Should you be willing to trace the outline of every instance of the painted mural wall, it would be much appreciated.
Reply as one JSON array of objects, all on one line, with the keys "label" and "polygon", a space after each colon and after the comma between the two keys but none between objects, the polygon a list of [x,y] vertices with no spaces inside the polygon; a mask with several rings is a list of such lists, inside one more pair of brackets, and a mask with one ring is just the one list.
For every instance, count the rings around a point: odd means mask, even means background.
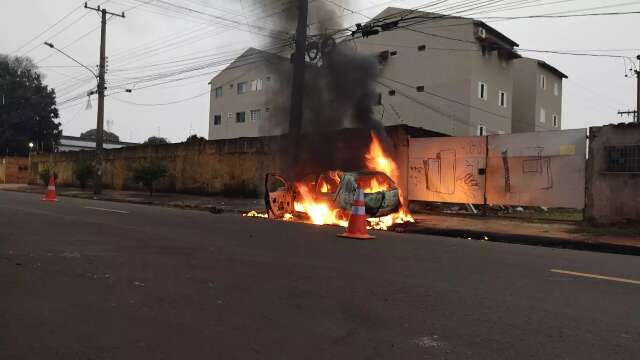
[{"label": "painted mural wall", "polygon": [[585,128],[575,130],[550,131],[489,136],[487,176],[487,200],[489,204],[577,208],[582,209],[585,205],[586,145],[587,133]]},{"label": "painted mural wall", "polygon": [[410,140],[409,159],[409,200],[441,202],[483,204],[486,196],[487,204],[583,208],[585,196],[586,129],[555,131],[472,137],[424,138]]},{"label": "painted mural wall", "polygon": [[443,137],[439,138],[430,138],[410,139],[408,180],[409,186],[409,200],[482,204],[484,201],[484,170],[486,166],[486,137]]}]

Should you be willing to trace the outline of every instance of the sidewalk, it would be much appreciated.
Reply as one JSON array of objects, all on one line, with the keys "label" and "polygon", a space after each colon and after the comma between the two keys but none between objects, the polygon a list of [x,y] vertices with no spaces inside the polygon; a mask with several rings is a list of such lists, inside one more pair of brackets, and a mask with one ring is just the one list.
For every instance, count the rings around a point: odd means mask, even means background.
[{"label": "sidewalk", "polygon": [[520,219],[516,218],[503,218],[474,216],[414,214],[416,223],[408,225],[405,230],[409,232],[458,237],[479,240],[544,246],[610,252],[634,255],[640,255],[640,226],[632,228],[608,227],[594,227],[582,222],[568,222]]},{"label": "sidewalk", "polygon": [[[243,213],[253,210],[260,211],[264,211],[264,201],[260,199],[232,198],[216,196],[207,196],[171,193],[156,193],[152,196],[149,196],[148,192],[132,191],[119,191],[104,189],[101,195],[96,196],[90,189],[82,190],[78,188],[64,187],[56,186],[56,192],[58,196],[119,202],[123,202],[148,205],[162,206],[209,211],[216,213],[228,212],[235,213]],[[46,188],[42,186],[15,184],[0,184],[0,190],[44,194]]]},{"label": "sidewalk", "polygon": [[[396,231],[446,236],[478,240],[546,246],[640,255],[640,226],[634,228],[592,227],[581,222],[535,220],[514,218],[449,215],[438,215],[413,213],[416,222],[397,226]],[[58,187],[56,192],[59,196],[172,207],[209,211],[213,213],[245,213],[252,210],[264,213],[264,203],[262,199],[248,199],[166,193],[156,193],[151,197],[147,192],[104,190],[102,195],[96,197],[90,190],[83,191],[78,188],[68,188]],[[44,194],[44,186],[0,184],[0,190]]]}]

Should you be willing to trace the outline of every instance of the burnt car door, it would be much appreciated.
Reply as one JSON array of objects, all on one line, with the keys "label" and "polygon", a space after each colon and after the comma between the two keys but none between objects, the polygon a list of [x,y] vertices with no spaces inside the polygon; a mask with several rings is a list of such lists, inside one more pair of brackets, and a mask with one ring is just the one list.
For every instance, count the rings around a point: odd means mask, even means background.
[{"label": "burnt car door", "polygon": [[294,203],[295,197],[293,189],[285,178],[277,174],[268,173],[265,177],[265,206],[269,217],[278,218],[282,218],[286,214],[293,214],[294,210]]}]

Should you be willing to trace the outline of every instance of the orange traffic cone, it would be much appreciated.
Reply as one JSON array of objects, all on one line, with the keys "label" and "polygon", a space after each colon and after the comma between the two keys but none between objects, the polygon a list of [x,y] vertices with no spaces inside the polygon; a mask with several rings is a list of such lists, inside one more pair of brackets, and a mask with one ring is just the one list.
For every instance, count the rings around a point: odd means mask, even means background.
[{"label": "orange traffic cone", "polygon": [[53,175],[51,175],[50,178],[49,182],[48,189],[42,201],[58,201],[55,190],[55,180]]},{"label": "orange traffic cone", "polygon": [[352,210],[349,219],[347,232],[336,236],[364,240],[374,239],[375,237],[368,234],[366,226],[367,226],[364,197],[364,193],[362,189],[356,189],[356,195],[352,203]]}]

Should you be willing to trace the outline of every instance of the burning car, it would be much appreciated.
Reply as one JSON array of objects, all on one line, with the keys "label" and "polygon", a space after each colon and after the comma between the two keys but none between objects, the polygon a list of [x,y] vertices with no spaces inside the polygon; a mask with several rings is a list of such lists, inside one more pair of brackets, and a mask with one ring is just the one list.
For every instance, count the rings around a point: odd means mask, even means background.
[{"label": "burning car", "polygon": [[399,172],[396,163],[385,153],[377,136],[372,132],[369,150],[364,156],[366,171],[346,171],[332,170],[306,176],[295,182],[291,182],[277,174],[266,174],[265,179],[265,201],[266,213],[250,212],[243,216],[267,217],[291,221],[310,222],[317,225],[337,225],[346,227],[357,188],[363,189],[368,228],[386,230],[397,224],[415,221],[402,202],[402,189],[398,186]]},{"label": "burning car", "polygon": [[[394,181],[386,174],[380,171],[363,171],[349,172],[334,170],[306,176],[301,180],[292,184],[280,175],[274,174],[267,174],[265,180],[265,206],[270,217],[279,218],[284,218],[293,214],[307,214],[313,222],[318,224],[347,221],[356,188],[364,189],[365,211],[369,218],[378,218],[398,212],[401,207],[399,190]],[[327,217],[336,220],[327,222]]]}]

